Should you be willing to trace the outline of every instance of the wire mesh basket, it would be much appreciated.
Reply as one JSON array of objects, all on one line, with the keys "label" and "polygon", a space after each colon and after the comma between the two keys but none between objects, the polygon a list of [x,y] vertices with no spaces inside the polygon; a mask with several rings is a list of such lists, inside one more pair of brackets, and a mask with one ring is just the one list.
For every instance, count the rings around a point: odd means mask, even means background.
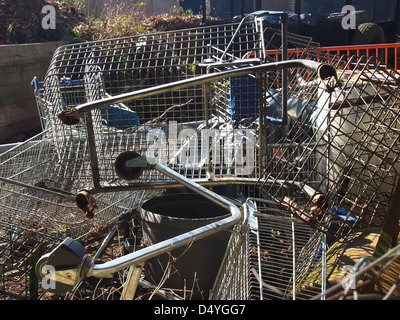
[{"label": "wire mesh basket", "polygon": [[[207,74],[273,61],[275,57],[265,56],[265,49],[281,49],[281,31],[270,27],[262,27],[251,19],[239,23],[205,27],[69,45],[61,47],[56,51],[44,81],[36,86],[36,93],[45,127],[49,129],[60,160],[87,163],[89,154],[93,165],[90,171],[82,170],[81,176],[97,186],[128,186],[115,173],[113,166],[115,158],[122,152],[133,149],[156,157],[158,161],[191,178],[206,178],[214,176],[258,177],[260,170],[258,163],[260,157],[258,140],[260,93],[265,91],[256,73],[225,77],[204,83],[174,87],[173,85]],[[95,101],[104,104],[87,112],[83,110],[75,112],[75,123],[68,126],[60,121],[59,116],[68,118],[76,107],[81,108]],[[311,42],[309,38],[288,34],[288,41],[294,46],[308,46]],[[268,71],[268,79],[282,78],[278,69]],[[163,179],[155,173],[143,176],[142,180],[149,181]],[[131,94],[136,93],[133,97],[114,102],[113,98]],[[235,158],[240,150],[247,143],[247,150]],[[84,146],[79,139],[90,141]],[[160,88],[158,92],[151,92],[152,88]],[[279,84],[283,80],[274,80]]]},{"label": "wire mesh basket", "polygon": [[273,202],[263,199],[248,198],[246,202],[248,224],[238,225],[231,239],[225,257],[220,269],[220,273],[214,285],[213,299],[277,300],[288,299],[296,299],[297,286],[312,268],[315,263],[321,259],[321,244],[323,240],[323,234],[311,228],[308,224],[285,211],[279,210]]},{"label": "wire mesh basket", "polygon": [[79,180],[79,175],[75,170],[79,164],[71,162],[65,165],[57,159],[53,144],[46,136],[46,132],[33,139],[19,145],[1,156],[0,199],[1,212],[0,223],[14,232],[23,234],[39,241],[61,240],[67,236],[78,239],[114,222],[124,213],[132,211],[141,200],[143,192],[129,192],[110,193],[97,196],[95,205],[98,209],[93,220],[89,218],[76,206],[75,193],[83,188],[85,183]]},{"label": "wire mesh basket", "polygon": [[37,299],[39,289],[35,272],[35,265],[38,258],[65,238],[70,237],[78,240],[88,236],[99,237],[118,221],[121,216],[132,213],[142,199],[143,191],[98,194],[94,205],[96,209],[93,217],[89,217],[77,207],[75,193],[83,187],[85,182],[79,181],[80,175],[75,169],[82,170],[82,166],[74,162],[67,163],[59,161],[52,142],[45,132],[15,147],[0,155],[0,277],[4,299]]},{"label": "wire mesh basket", "polygon": [[326,232],[334,239],[344,238],[351,232],[367,226],[382,226],[393,189],[398,178],[399,143],[398,128],[400,124],[398,120],[398,109],[399,97],[397,89],[399,73],[381,66],[372,58],[342,57],[333,62],[339,71],[336,85],[331,88],[314,87],[314,93],[308,98],[297,99],[293,111],[295,115],[289,128],[281,128],[288,131],[276,143],[272,152],[266,154],[264,178],[274,183],[261,183],[262,187],[277,203],[320,230]]}]

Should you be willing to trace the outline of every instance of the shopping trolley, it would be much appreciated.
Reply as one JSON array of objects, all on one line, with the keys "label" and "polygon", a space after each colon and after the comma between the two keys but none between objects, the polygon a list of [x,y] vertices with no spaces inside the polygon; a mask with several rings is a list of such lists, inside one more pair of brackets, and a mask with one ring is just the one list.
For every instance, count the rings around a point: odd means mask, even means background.
[{"label": "shopping trolley", "polygon": [[[76,265],[68,270],[75,281],[65,280],[66,271],[56,270],[56,282],[72,290],[84,275],[106,276],[118,269],[130,267],[128,278],[137,283],[145,260],[223,229],[229,229],[242,218],[237,206],[238,198],[259,192],[252,187],[259,181],[266,150],[264,138],[266,123],[283,124],[287,121],[286,101],[288,69],[294,74],[303,73],[308,81],[324,82],[335,76],[335,71],[330,65],[304,59],[278,61],[264,54],[267,48],[279,48],[281,41],[285,52],[286,41],[310,41],[306,38],[288,35],[285,29],[284,13],[278,16],[282,29],[264,28],[261,14],[257,13],[248,17],[238,24],[211,27],[148,35],[61,47],[56,52],[41,90],[40,106],[58,158],[65,159],[74,154],[67,162],[88,165],[85,170],[79,170],[81,181],[89,182],[87,186],[77,191],[76,200],[78,206],[87,216],[96,215],[97,208],[91,205],[98,194],[131,191],[146,191],[145,196],[161,194],[165,190],[175,190],[183,185],[226,208],[227,201],[206,189],[230,185],[235,187],[233,205],[229,201],[230,218],[218,222],[135,252],[102,266],[89,261],[84,249],[69,239],[65,241],[50,254],[43,257],[38,265],[39,278],[47,277],[41,270],[47,265],[57,266],[59,257],[68,249],[76,252]],[[266,98],[282,104],[284,111],[278,103],[266,115],[262,106],[266,105]],[[136,285],[126,284],[123,298],[132,297]],[[71,152],[76,141],[86,141],[81,152]],[[111,107],[121,115],[118,119],[110,111]],[[136,117],[129,117],[121,112],[128,110]],[[62,79],[70,79],[68,88]],[[252,191],[244,191],[248,186]],[[278,95],[283,91],[283,98]]]},{"label": "shopping trolley", "polygon": [[27,297],[38,297],[37,279],[33,270],[37,260],[40,256],[55,246],[67,236],[77,240],[87,237],[96,237],[107,232],[110,227],[119,221],[121,217],[132,212],[136,202],[140,202],[143,192],[134,192],[98,194],[96,199],[98,208],[95,219],[90,219],[76,207],[74,188],[83,186],[78,182],[79,174],[58,160],[54,146],[47,136],[48,130],[25,142],[18,145],[1,155],[0,176],[0,258],[1,264],[0,268],[4,297],[9,298],[23,299]]},{"label": "shopping trolley", "polygon": [[[381,119],[391,119],[396,125],[396,71],[382,71],[370,61],[357,58],[321,56],[321,51],[307,38],[286,33],[283,15],[277,15],[281,30],[266,26],[261,12],[245,18],[241,23],[213,26],[63,46],[56,51],[50,68],[38,92],[41,96],[39,105],[48,134],[45,141],[50,144],[60,169],[55,176],[60,186],[67,181],[65,190],[75,197],[76,204],[85,217],[96,219],[104,206],[99,199],[112,200],[109,195],[127,194],[136,199],[126,207],[139,208],[144,200],[185,187],[227,210],[228,216],[210,224],[165,240],[103,264],[96,264],[96,259],[90,259],[85,249],[70,237],[38,261],[37,270],[38,278],[58,284],[53,292],[74,291],[87,276],[110,277],[116,270],[129,269],[122,298],[133,298],[146,261],[179,247],[186,246],[224,230],[230,230],[231,238],[210,297],[222,298],[296,298],[299,285],[307,281],[307,276],[319,260],[325,261],[325,248],[330,239],[345,238],[347,232],[355,230],[352,219],[359,221],[354,225],[380,223],[385,214],[385,203],[371,201],[368,195],[379,195],[372,183],[370,163],[375,169],[387,190],[395,181],[396,148],[389,148],[390,141],[396,146],[395,128],[390,130]],[[362,134],[368,123],[370,128],[391,133],[375,142],[378,149],[391,151],[379,159],[385,162],[385,170],[379,171],[377,163],[365,160],[371,145]],[[373,106],[367,118],[360,115],[335,117],[331,121],[327,114],[360,110],[344,106],[369,101]],[[295,60],[286,57],[286,44],[303,48],[303,55]],[[339,179],[332,169],[347,176],[349,192],[341,192]],[[270,265],[268,251],[285,251],[274,266]],[[233,192],[218,194],[214,192],[220,186],[233,186]],[[68,268],[60,268],[67,251],[72,255]],[[343,145],[354,147],[360,153],[344,151]],[[278,49],[282,54],[268,55],[268,49]],[[378,108],[383,101],[388,102],[392,108]],[[251,199],[255,199],[257,210],[250,210]],[[277,284],[270,280],[277,273],[281,275]],[[357,174],[353,176],[345,174],[347,166]],[[293,245],[285,247],[275,246],[282,241]],[[353,143],[345,145],[339,140],[346,138]],[[369,203],[377,212],[364,209]],[[348,158],[336,162],[335,155]],[[363,185],[368,189],[361,197]],[[354,101],[354,92],[361,93]]]},{"label": "shopping trolley", "polygon": [[[398,72],[394,70],[386,70],[375,64],[371,59],[353,57],[348,60],[338,61],[338,85],[329,92],[317,88],[315,98],[303,100],[300,106],[298,116],[287,133],[269,154],[264,177],[276,179],[275,183],[266,186],[268,194],[284,207],[290,208],[300,217],[321,230],[330,230],[330,236],[337,239],[346,237],[348,233],[366,226],[382,226],[389,203],[390,196],[398,179],[398,158],[399,154],[397,129],[398,125],[398,95],[396,89],[398,81]],[[308,200],[300,199],[296,200],[293,191],[297,181],[306,188],[311,186],[316,192],[310,196]],[[310,174],[305,177],[303,168],[309,167],[310,163],[314,163]],[[286,182],[291,180],[291,185]]]},{"label": "shopping trolley", "polygon": [[[147,152],[140,153],[134,150],[126,150],[114,155],[114,159],[106,159],[110,154],[100,152],[108,138],[107,134],[96,140],[96,133],[91,123],[87,126],[88,131],[93,129],[93,135],[88,136],[89,144],[94,148],[90,150],[92,162],[95,156],[102,156],[95,162],[112,161],[115,169],[114,182],[118,177],[123,181],[105,184],[95,184],[102,177],[97,165],[94,176],[94,188],[85,190],[86,196],[79,192],[76,198],[78,206],[84,210],[90,205],[90,197],[100,191],[105,192],[128,189],[156,188],[161,189],[177,187],[182,184],[197,192],[203,192],[208,189],[199,186],[202,184],[215,187],[219,184],[254,184],[257,168],[254,164],[256,156],[255,130],[250,136],[251,128],[241,127],[230,131],[234,138],[233,143],[234,149],[229,153],[230,145],[223,147],[217,146],[215,140],[210,142],[210,146],[205,150],[197,151],[196,146],[200,138],[204,139],[204,135],[211,132],[215,135],[220,134],[219,139],[229,135],[229,128],[220,131],[202,126],[205,120],[195,119],[196,127],[203,131],[198,135],[193,127],[189,127],[192,121],[178,122],[170,115],[170,120],[174,122],[174,126],[168,125],[168,133],[184,130],[185,136],[184,141],[174,141],[173,136],[161,137],[166,134],[161,129],[157,128],[158,139],[156,148],[153,143],[147,147]],[[83,104],[75,108],[73,118],[86,111],[85,119],[88,119],[87,115],[98,109],[94,105],[102,106],[117,103],[126,102],[137,97],[149,96],[169,91],[245,74],[282,68],[308,68],[317,75],[327,74],[327,68],[332,72],[328,76],[333,76],[335,71],[328,66],[305,60],[298,60],[279,63],[270,63],[228,70],[200,75],[191,79],[187,79],[126,94]],[[175,247],[175,243],[183,245],[188,243],[177,240],[182,238],[193,239],[194,235],[199,239],[208,234],[205,230],[218,230],[217,224],[205,227],[198,236],[198,229],[171,239],[157,253],[162,253]],[[141,250],[132,254],[131,258],[125,257],[130,264],[138,264],[149,257],[139,258],[141,254]],[[54,263],[52,259],[65,251],[60,247],[49,256],[45,258],[39,265]],[[163,176],[151,174],[153,170],[143,170],[152,168],[173,180],[166,180]],[[198,164],[203,161],[203,157],[211,157],[213,162],[204,162],[203,167]],[[172,169],[161,163],[161,159],[168,159]],[[149,130],[145,132],[147,138],[153,136],[153,132]],[[240,147],[245,149],[245,155],[237,153]],[[241,216],[238,209],[231,204],[237,211],[235,221]],[[149,246],[148,250],[155,250],[159,245]],[[204,149],[205,141],[200,139],[200,144]],[[221,147],[221,154],[213,153]],[[147,141],[139,137],[135,141]],[[176,171],[184,169],[184,175]],[[136,271],[132,271],[136,276],[131,276],[137,280]],[[119,266],[119,268],[126,266],[127,262]],[[251,167],[244,169],[243,164]],[[107,153],[112,149],[106,148]],[[225,228],[231,226],[230,222]],[[70,110],[65,110],[70,115]],[[67,246],[73,245],[67,242]],[[234,158],[235,164],[231,163]]]}]

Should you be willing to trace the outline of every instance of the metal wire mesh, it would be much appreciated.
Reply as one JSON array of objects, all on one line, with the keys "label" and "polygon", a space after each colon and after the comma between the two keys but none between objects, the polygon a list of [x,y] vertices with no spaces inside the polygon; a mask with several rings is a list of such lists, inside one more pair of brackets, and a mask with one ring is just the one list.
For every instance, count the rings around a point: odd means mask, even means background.
[{"label": "metal wire mesh", "polygon": [[[130,100],[91,111],[91,119],[83,115],[80,124],[67,126],[60,122],[58,115],[61,111],[88,102],[130,92],[138,91],[161,85],[195,77],[210,72],[205,62],[210,60],[219,61],[245,58],[247,64],[263,61],[273,61],[273,57],[268,57],[260,50],[261,34],[267,49],[280,49],[280,31],[267,26],[262,33],[252,21],[241,24],[230,24],[100,41],[63,46],[56,51],[45,79],[38,91],[39,108],[52,137],[59,158],[66,162],[89,163],[89,146],[85,144],[89,134],[94,135],[99,182],[103,186],[122,183],[113,170],[114,159],[122,151],[133,149],[155,156],[162,163],[166,163],[184,175],[193,178],[205,178],[209,175],[216,176],[227,175],[254,176],[258,174],[258,147],[240,163],[234,161],[235,145],[255,140],[258,126],[254,120],[258,118],[260,101],[260,81],[251,75],[228,78],[205,85],[196,85]],[[294,46],[300,45],[305,46],[311,43],[309,38],[289,35],[289,42]],[[93,172],[89,170],[79,170],[82,181],[91,181]],[[141,178],[146,181],[163,179],[158,175],[151,173]],[[213,169],[207,163],[208,149],[212,149]],[[92,134],[86,131],[87,120],[93,125]],[[228,63],[222,70],[236,68],[234,64]],[[240,130],[244,127],[237,121],[246,121],[246,131]],[[206,139],[206,135],[214,135],[210,142]],[[272,72],[270,77],[277,77],[279,72]]]},{"label": "metal wire mesh", "polygon": [[67,236],[78,239],[115,221],[121,214],[131,211],[141,200],[142,192],[126,192],[99,194],[96,199],[99,209],[96,213],[95,219],[90,220],[77,208],[75,200],[75,192],[84,186],[73,168],[78,164],[70,162],[66,167],[55,158],[54,147],[48,139],[39,139],[25,143],[6,153],[2,159],[1,167],[0,188],[1,224],[11,229],[18,229],[17,233],[25,233],[38,241],[42,240],[47,241],[51,239],[62,239]]},{"label": "metal wire mesh", "polygon": [[[374,59],[330,56],[305,37],[287,34],[289,47],[302,48],[289,58],[316,60],[327,63],[339,70],[338,77],[323,83],[315,71],[298,68],[288,68],[288,124],[276,124],[281,120],[284,79],[280,71],[276,70],[230,76],[206,83],[179,86],[152,93],[151,88],[250,65],[282,60],[281,31],[263,25],[258,18],[252,21],[122,38],[66,45],[56,51],[44,80],[36,86],[36,96],[45,134],[1,155],[0,166],[1,226],[17,235],[23,234],[40,240],[68,236],[78,238],[111,222],[123,213],[137,207],[152,188],[163,189],[168,178],[155,171],[145,171],[137,181],[126,181],[117,174],[114,166],[116,158],[125,151],[134,150],[153,157],[186,177],[207,181],[211,186],[215,178],[225,177],[258,182],[254,193],[272,201],[258,201],[256,208],[242,224],[235,227],[213,293],[215,299],[296,299],[296,285],[303,281],[325,249],[320,247],[326,234],[329,243],[365,226],[382,226],[391,191],[397,179],[398,145],[398,72],[381,67]],[[72,202],[75,192],[85,189],[97,188],[95,219],[88,220]],[[79,122],[67,123],[64,114],[93,101],[105,101],[102,106],[79,115]],[[136,92],[135,97],[116,103],[108,103],[108,98]]]},{"label": "metal wire mesh", "polygon": [[[152,155],[169,156],[161,147],[164,142],[163,131],[167,128],[176,133],[182,132],[180,156],[175,167],[188,176],[202,176],[197,167],[195,171],[191,163],[191,155],[184,157],[192,149],[184,147],[187,133],[197,133],[199,138],[194,148],[200,148],[202,124],[204,117],[204,87],[200,86],[165,93],[147,98],[135,100],[126,105],[120,103],[93,111],[79,125],[65,126],[57,116],[60,111],[88,102],[127,92],[133,91],[196,76],[203,72],[197,64],[209,54],[210,43],[222,48],[227,45],[236,29],[236,24],[228,25],[126,38],[63,46],[56,51],[44,80],[33,82],[44,133],[37,137],[16,147],[0,156],[0,181],[1,273],[3,281],[10,272],[25,274],[22,265],[14,262],[22,257],[29,260],[38,244],[45,243],[53,244],[67,236],[78,239],[112,223],[121,215],[137,207],[145,194],[145,190],[96,193],[96,212],[93,219],[88,219],[76,206],[75,195],[78,191],[93,186],[94,168],[93,155],[97,156],[101,184],[106,185],[118,179],[115,175],[113,162],[119,153],[126,150],[151,150]],[[249,26],[243,34],[249,42],[244,42],[233,49],[245,53],[258,34]],[[88,137],[92,133],[95,137],[96,154],[91,153]],[[150,171],[143,180],[166,179]],[[228,126],[224,134],[231,139],[228,143],[233,143],[233,128]],[[30,245],[23,252],[18,249],[17,243]],[[92,123],[92,132],[87,132],[87,121]]]},{"label": "metal wire mesh", "polygon": [[20,233],[16,230],[13,230],[7,226],[0,225],[0,297],[7,299],[17,299],[26,298],[32,295],[34,283],[30,283],[29,274],[32,270],[32,268],[40,252],[44,252],[41,244],[37,242],[32,242],[30,238]]},{"label": "metal wire mesh", "polygon": [[296,284],[300,282],[316,262],[321,259],[321,251],[322,233],[314,230],[307,224],[284,211],[277,209],[274,202],[260,199],[247,199],[249,223],[238,226],[230,241],[226,255],[220,270],[220,275],[214,285],[214,299],[248,299],[257,300],[296,299]]},{"label": "metal wire mesh", "polygon": [[53,144],[45,132],[40,135],[7,151],[0,156],[0,263],[1,291],[4,295],[4,299],[38,299],[38,285],[35,273],[35,264],[40,255],[46,252],[67,236],[76,239],[80,239],[106,229],[116,222],[121,215],[131,212],[140,202],[144,192],[140,191],[99,194],[96,199],[98,208],[93,219],[89,219],[76,205],[75,192],[85,185],[76,169],[81,170],[83,166],[73,162],[68,163],[59,161]]},{"label": "metal wire mesh", "polygon": [[[399,74],[394,70],[389,70],[375,64],[373,59],[352,57],[347,59],[343,58],[333,61],[339,71],[336,87],[328,89],[313,86],[310,97],[297,99],[294,108],[295,116],[289,128],[280,128],[287,133],[279,139],[272,152],[266,154],[265,178],[275,181],[271,184],[263,184],[267,193],[281,205],[320,230],[327,232],[330,226],[330,236],[337,239],[345,237],[349,232],[365,226],[381,226],[384,219],[390,195],[398,178],[398,166],[399,150],[398,131],[399,127],[398,110],[399,96],[396,90]],[[304,195],[309,195],[305,200]]]},{"label": "metal wire mesh", "polygon": [[[254,148],[245,155],[253,163],[247,163],[251,170],[247,172],[233,159],[236,151],[235,144],[244,145],[248,141],[254,141],[255,132],[248,128],[246,132],[221,116],[216,110],[223,110],[232,121],[232,99],[238,105],[243,100],[253,100],[253,117],[257,112],[258,92],[254,91],[254,79],[246,76],[238,79],[225,79],[208,87],[211,113],[205,115],[205,86],[199,85],[130,101],[126,104],[119,103],[89,112],[79,124],[68,126],[63,124],[58,117],[60,111],[75,107],[84,103],[200,75],[208,71],[199,63],[214,56],[213,52],[220,54],[229,46],[229,57],[242,57],[258,47],[260,42],[260,31],[251,23],[245,23],[238,30],[238,24],[231,24],[124,38],[67,45],[58,48],[51,62],[44,81],[34,80],[36,98],[45,132],[40,136],[1,155],[2,196],[4,212],[1,217],[4,223],[11,221],[23,228],[53,235],[55,230],[60,230],[72,237],[79,237],[94,229],[87,226],[87,222],[72,205],[72,194],[98,183],[104,186],[120,182],[113,165],[116,156],[124,151],[133,149],[148,152],[162,162],[167,162],[181,173],[192,178],[207,177],[204,159],[212,148],[213,167],[212,174],[217,175],[243,174],[250,176],[257,174],[258,149]],[[143,189],[137,193],[123,192],[95,196],[100,210],[95,217],[102,223],[113,220],[123,210],[134,207],[141,199]],[[266,27],[265,34],[271,49],[279,48],[279,31]],[[165,179],[157,173],[147,171],[142,181]],[[206,129],[213,134],[218,130],[211,142],[203,138]],[[204,119],[211,119],[212,126],[206,128]],[[74,231],[80,224],[85,225],[86,230]],[[94,136],[95,146],[90,146],[90,135]],[[241,108],[235,108],[236,117],[243,118],[238,112]],[[28,204],[24,210],[21,204],[25,199]],[[245,92],[234,93],[238,88],[244,88]],[[88,131],[87,122],[91,122],[92,132]],[[222,103],[216,102],[219,91]],[[232,81],[237,81],[236,85],[227,85]],[[21,212],[17,216],[13,211]]]}]

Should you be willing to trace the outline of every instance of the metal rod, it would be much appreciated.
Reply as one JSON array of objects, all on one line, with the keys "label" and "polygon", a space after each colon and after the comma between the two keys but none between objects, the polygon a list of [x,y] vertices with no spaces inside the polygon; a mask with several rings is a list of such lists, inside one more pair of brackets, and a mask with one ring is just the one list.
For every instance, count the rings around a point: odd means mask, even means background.
[{"label": "metal rod", "polygon": [[93,181],[94,186],[96,187],[100,186],[100,177],[98,161],[96,145],[95,136],[93,125],[92,113],[88,112],[85,115],[86,125],[87,135],[90,153],[90,164],[92,173]]},{"label": "metal rod", "polygon": [[[282,180],[270,178],[270,179],[251,178],[239,177],[226,177],[224,178],[215,178],[211,179],[205,178],[198,178],[190,179],[195,183],[204,187],[212,186],[231,185],[243,185],[248,186],[252,185],[255,186],[259,185],[265,186],[269,185],[272,186],[277,183],[283,185],[292,186],[297,188],[306,194],[311,198],[320,193],[310,186],[305,184],[290,180]],[[117,184],[113,184],[103,185],[99,187],[89,187],[84,189],[92,194],[133,190],[150,190],[182,187],[182,183],[180,183],[175,180],[159,180],[155,181],[136,181],[125,185]],[[4,178],[0,178],[1,181]]]},{"label": "metal rod", "polygon": [[[115,234],[119,226],[115,225],[114,225],[112,229],[105,238],[93,257],[92,260],[95,261],[101,257],[102,256],[109,245]],[[72,300],[76,291],[86,278],[84,274],[70,292],[68,296],[68,299]]]},{"label": "metal rod", "polygon": [[92,259],[94,260],[94,261],[98,259],[102,256],[109,245],[114,236],[115,235],[118,228],[118,225],[114,225],[112,229],[103,241],[99,248],[96,252]]},{"label": "metal rod", "polygon": [[[25,183],[15,180],[0,177],[0,182],[7,183],[5,184],[15,185],[32,190],[34,190],[54,196],[73,201],[75,199],[75,195],[71,193],[70,195],[69,193],[62,191],[64,192],[59,192],[48,189],[46,189],[29,184]],[[13,192],[15,191],[9,190],[7,191],[9,192]],[[33,194],[32,197],[34,197]]]},{"label": "metal rod", "polygon": [[[232,37],[230,41],[226,47],[224,52],[223,53],[221,57],[221,60],[223,60],[232,44],[236,37],[236,36],[239,32],[241,27],[245,21],[248,17],[248,16],[242,18]],[[231,20],[233,17],[233,3],[231,0]]]},{"label": "metal rod", "polygon": [[149,289],[153,290],[154,294],[155,295],[164,300],[174,300],[178,301],[182,300],[172,293],[169,293],[159,288],[159,287],[144,279],[139,279],[138,284],[143,288]]},{"label": "metal rod", "polygon": [[[110,192],[124,191],[131,190],[143,190],[158,189],[173,188],[177,188],[183,185],[173,180],[158,180],[156,181],[136,181],[125,185],[117,184],[113,184],[103,185],[99,187],[85,188],[92,194]],[[227,177],[225,178],[215,178],[211,180],[207,178],[195,178],[191,180],[200,185],[205,187],[209,186],[228,185],[255,185],[261,181],[265,184],[272,184],[277,181],[271,179],[267,181],[256,178],[232,177]]]},{"label": "metal rod", "polygon": [[121,300],[131,300],[134,298],[138,285],[141,274],[144,264],[144,262],[143,262],[130,267],[127,279],[125,283],[124,282],[124,287],[123,291],[121,295]]},{"label": "metal rod", "polygon": [[261,279],[262,281],[262,267],[261,254],[261,250],[260,233],[258,225],[258,219],[255,215],[254,219],[257,226],[256,235],[257,246],[258,264],[258,272],[260,279],[259,284],[260,300],[263,300],[263,285]]},{"label": "metal rod", "polygon": [[293,279],[292,283],[293,285],[292,294],[292,300],[296,300],[296,255],[296,250],[295,231],[295,223],[293,214],[291,214],[291,218],[292,238],[292,269],[293,267],[292,274]]},{"label": "metal rod", "polygon": [[[282,125],[286,125],[288,120],[287,113],[288,107],[287,103],[288,97],[288,82],[287,69],[283,68],[285,69],[282,69],[282,114],[281,123]],[[281,23],[281,28],[282,32],[281,36],[282,46],[282,61],[286,61],[288,57],[288,47],[287,32],[288,27],[287,25],[288,21],[288,17],[287,13],[280,15]]]},{"label": "metal rod", "polygon": [[[370,263],[366,265],[367,266],[361,268],[353,274],[352,275],[355,279],[366,273],[367,271],[372,269],[376,266],[383,262],[394,253],[398,250],[400,249],[400,244],[398,244],[398,245],[394,247],[389,251]],[[343,284],[344,283],[340,282],[331,287],[325,291],[325,297],[329,297],[329,295],[334,293],[341,288],[343,288]],[[311,298],[311,300],[318,300],[322,298],[322,293]]]},{"label": "metal rod", "polygon": [[181,247],[192,242],[192,241],[201,239],[221,231],[229,228],[237,223],[241,217],[241,212],[237,206],[225,198],[199,185],[169,168],[158,163],[154,165],[154,169],[173,179],[181,184],[229,211],[230,215],[220,220],[161,242],[102,264],[96,264],[92,261],[86,272],[86,276],[102,277],[106,277],[124,268],[142,264],[149,259],[176,248]]},{"label": "metal rod", "polygon": [[204,24],[206,22],[207,16],[207,5],[206,0],[202,0],[202,23]]},{"label": "metal rod", "polygon": [[321,283],[322,281],[321,290],[321,300],[325,300],[326,298],[326,294],[325,296],[326,290],[326,280],[327,276],[326,273],[327,267],[326,263],[327,263],[326,251],[327,249],[326,234],[322,234],[321,248],[322,254],[321,260],[322,260],[322,276]]}]

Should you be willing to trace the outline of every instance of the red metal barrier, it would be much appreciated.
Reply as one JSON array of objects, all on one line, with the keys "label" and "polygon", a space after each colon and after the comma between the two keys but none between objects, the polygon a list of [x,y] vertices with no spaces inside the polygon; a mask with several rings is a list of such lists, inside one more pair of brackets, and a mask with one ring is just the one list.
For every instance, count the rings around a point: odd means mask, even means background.
[{"label": "red metal barrier", "polygon": [[[332,57],[345,55],[350,56],[355,55],[360,57],[363,56],[368,57],[366,58],[375,57],[382,65],[382,63],[388,67],[395,69],[399,69],[399,63],[400,43],[389,43],[385,44],[360,45],[344,46],[337,46],[325,47],[321,48],[321,56],[323,53],[325,57],[327,52],[329,58],[330,54]],[[304,55],[304,50],[300,49],[288,49],[288,55],[292,57]],[[275,56],[275,59],[279,60],[280,50],[267,50],[266,54],[271,56]],[[313,51],[314,56],[317,51]]]},{"label": "red metal barrier", "polygon": [[400,48],[400,43],[389,43],[385,44],[363,45],[346,46],[340,47],[324,47],[323,49],[331,53],[339,55],[344,55],[351,56],[351,55],[371,57],[373,56],[382,63],[389,67],[393,68],[397,70],[399,66],[398,61],[398,56]]}]

